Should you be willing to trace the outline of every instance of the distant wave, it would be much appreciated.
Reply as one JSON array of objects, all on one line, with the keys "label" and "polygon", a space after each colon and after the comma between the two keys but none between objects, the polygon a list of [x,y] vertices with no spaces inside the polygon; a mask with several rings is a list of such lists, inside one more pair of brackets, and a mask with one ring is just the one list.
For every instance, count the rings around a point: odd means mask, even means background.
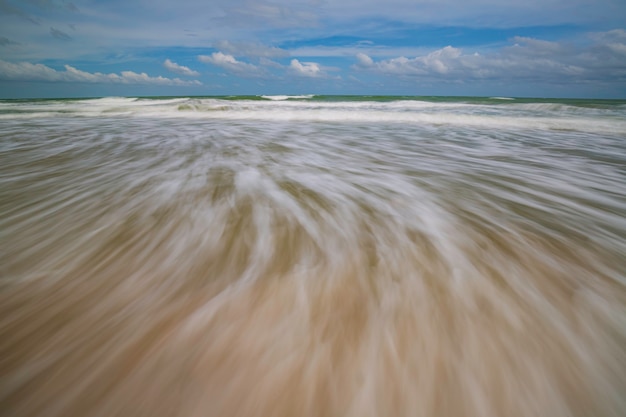
[{"label": "distant wave", "polygon": [[277,101],[281,101],[293,99],[309,99],[315,96],[313,95],[263,95],[260,97],[270,100]]},{"label": "distant wave", "polygon": [[82,117],[185,118],[204,119],[321,122],[346,123],[387,123],[418,124],[428,126],[458,126],[494,128],[563,130],[626,135],[626,115],[624,106],[591,101],[564,102],[528,101],[517,100],[505,105],[477,100],[473,102],[466,99],[456,101],[448,99],[435,101],[402,98],[394,101],[376,101],[376,98],[352,100],[322,99],[308,100],[312,95],[286,96],[264,96],[260,99],[188,98],[161,98],[157,99],[116,97],[80,100],[71,100],[0,102],[0,119],[4,120],[17,118],[28,119],[67,117]]}]

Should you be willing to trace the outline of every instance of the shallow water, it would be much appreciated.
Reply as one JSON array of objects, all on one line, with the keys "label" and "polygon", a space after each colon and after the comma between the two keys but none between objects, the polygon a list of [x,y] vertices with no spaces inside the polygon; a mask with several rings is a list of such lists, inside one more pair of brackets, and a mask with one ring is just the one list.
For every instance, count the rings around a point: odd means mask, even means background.
[{"label": "shallow water", "polygon": [[474,99],[459,100],[328,98],[305,97],[247,100],[208,98],[0,101],[0,413],[17,416],[624,416],[626,409],[626,104],[617,102]]}]

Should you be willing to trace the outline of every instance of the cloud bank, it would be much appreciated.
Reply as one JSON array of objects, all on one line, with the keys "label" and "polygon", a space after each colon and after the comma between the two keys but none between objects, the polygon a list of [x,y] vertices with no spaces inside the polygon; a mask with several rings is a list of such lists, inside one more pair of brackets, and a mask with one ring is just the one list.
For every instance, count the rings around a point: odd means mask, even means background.
[{"label": "cloud bank", "polygon": [[582,47],[525,37],[514,37],[511,41],[512,45],[485,53],[467,53],[462,49],[449,46],[415,57],[401,56],[389,59],[376,60],[364,53],[357,53],[353,69],[386,75],[446,81],[498,80],[537,81],[556,83],[599,81],[622,82],[626,81],[626,31],[616,30],[593,36],[602,42]]},{"label": "cloud bank", "polygon": [[146,84],[166,86],[192,86],[203,85],[199,80],[185,81],[177,78],[171,79],[160,76],[156,77],[149,76],[145,73],[136,73],[132,71],[123,71],[119,74],[113,73],[106,74],[97,72],[93,73],[82,71],[69,65],[64,65],[65,71],[59,71],[42,64],[34,64],[26,62],[16,63],[11,63],[6,61],[0,60],[0,80],[11,81],[33,81],[56,82],[93,83],[108,84],[106,83],[121,84]]}]

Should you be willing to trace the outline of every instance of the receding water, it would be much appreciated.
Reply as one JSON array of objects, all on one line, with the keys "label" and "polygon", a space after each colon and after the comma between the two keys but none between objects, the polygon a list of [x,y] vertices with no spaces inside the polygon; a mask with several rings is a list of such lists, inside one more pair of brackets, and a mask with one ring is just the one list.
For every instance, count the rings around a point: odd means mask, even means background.
[{"label": "receding water", "polygon": [[626,102],[475,99],[412,99],[303,96],[259,99],[209,98],[0,101],[0,413],[9,416],[277,416],[398,417],[622,416],[626,414]]}]

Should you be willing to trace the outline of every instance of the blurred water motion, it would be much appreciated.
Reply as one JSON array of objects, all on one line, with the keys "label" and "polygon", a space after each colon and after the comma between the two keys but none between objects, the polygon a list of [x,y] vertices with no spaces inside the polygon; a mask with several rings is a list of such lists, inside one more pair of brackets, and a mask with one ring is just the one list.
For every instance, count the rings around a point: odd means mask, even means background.
[{"label": "blurred water motion", "polygon": [[324,100],[306,96],[296,100],[249,101],[217,99],[43,101],[0,102],[0,414],[11,416],[547,416],[626,416],[626,106],[532,103]]}]

